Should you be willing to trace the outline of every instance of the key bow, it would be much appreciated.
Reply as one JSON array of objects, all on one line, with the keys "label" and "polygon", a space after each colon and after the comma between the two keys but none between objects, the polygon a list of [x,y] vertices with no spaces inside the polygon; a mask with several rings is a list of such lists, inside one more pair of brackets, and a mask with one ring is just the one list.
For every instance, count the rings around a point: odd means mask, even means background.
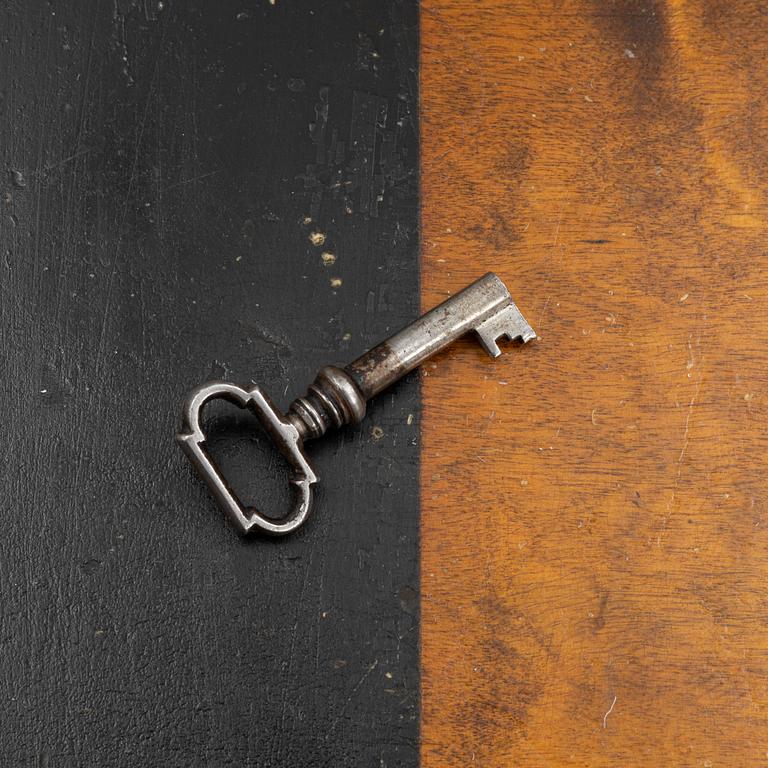
[{"label": "key bow", "polygon": [[[199,474],[209,487],[219,504],[227,513],[240,532],[246,534],[256,530],[276,536],[288,534],[303,524],[311,510],[313,495],[312,485],[317,482],[317,478],[303,451],[303,441],[297,429],[276,407],[265,393],[256,384],[247,390],[227,382],[215,381],[204,384],[192,391],[182,407],[182,430],[177,436],[177,440]],[[292,467],[294,476],[291,480],[295,495],[295,501],[289,513],[280,519],[267,518],[256,509],[244,507],[225,479],[221,471],[205,450],[206,437],[199,420],[204,405],[217,397],[244,408],[249,408],[257,417],[263,428],[279,451]]]}]

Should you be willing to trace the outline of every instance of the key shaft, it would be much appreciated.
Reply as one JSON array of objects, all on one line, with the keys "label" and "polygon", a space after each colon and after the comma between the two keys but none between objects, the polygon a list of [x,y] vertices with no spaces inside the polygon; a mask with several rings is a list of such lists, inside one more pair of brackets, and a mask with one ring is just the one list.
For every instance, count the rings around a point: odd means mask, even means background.
[{"label": "key shaft", "polygon": [[[471,331],[477,331],[481,342],[494,358],[501,353],[495,343],[497,337],[506,334],[510,338],[519,337],[526,341],[535,337],[535,333],[517,310],[505,285],[495,274],[490,272],[425,314],[402,330],[364,354],[345,368],[358,384],[364,397],[370,399],[454,341]],[[514,308],[520,321],[514,329],[499,332],[488,347],[483,330],[485,322],[492,321],[509,308]]]},{"label": "key shaft", "polygon": [[535,333],[514,304],[504,283],[494,273],[488,273],[342,369],[331,365],[322,368],[306,395],[295,400],[290,407],[287,415],[304,440],[321,436],[329,427],[362,421],[367,400],[376,395],[454,341],[472,331],[476,332],[479,342],[493,358],[501,354],[496,340],[503,335],[512,340],[518,338],[525,342],[535,338]]}]

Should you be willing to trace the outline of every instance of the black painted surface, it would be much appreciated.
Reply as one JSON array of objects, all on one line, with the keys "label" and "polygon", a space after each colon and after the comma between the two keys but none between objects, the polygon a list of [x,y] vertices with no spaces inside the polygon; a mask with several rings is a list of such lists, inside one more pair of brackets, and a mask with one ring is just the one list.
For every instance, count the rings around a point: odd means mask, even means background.
[{"label": "black painted surface", "polygon": [[[0,539],[0,765],[70,766],[394,766],[417,764],[417,638],[418,386],[413,376],[376,401],[362,427],[327,436],[309,449],[322,480],[314,518],[298,535],[280,541],[238,539],[173,443],[180,401],[190,387],[212,376],[261,384],[284,408],[325,362],[345,363],[418,313],[416,86],[416,3],[271,1],[197,2],[5,0],[0,7],[0,148],[3,176],[0,233],[0,311],[2,339],[2,535]],[[249,466],[231,447],[223,456],[237,488],[263,499]],[[235,419],[236,448],[249,448],[252,434],[239,414]],[[313,232],[326,235],[322,246],[309,242]],[[335,264],[323,265],[322,252],[335,254]]]}]

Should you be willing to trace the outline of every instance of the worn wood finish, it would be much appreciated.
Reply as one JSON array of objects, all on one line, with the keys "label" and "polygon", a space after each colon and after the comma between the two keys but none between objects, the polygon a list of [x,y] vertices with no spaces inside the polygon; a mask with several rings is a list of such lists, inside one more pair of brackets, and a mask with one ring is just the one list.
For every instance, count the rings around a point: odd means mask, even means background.
[{"label": "worn wood finish", "polygon": [[[174,441],[183,397],[203,380],[257,381],[282,409],[304,390],[321,364],[351,360],[418,313],[416,77],[418,12],[415,0],[342,2],[207,0],[0,1],[0,517],[0,767],[5,768],[246,768],[414,766],[418,758],[418,381],[414,376],[371,404],[366,422],[307,446],[321,481],[312,518],[296,535],[279,540],[238,537]],[[252,415],[213,406],[210,447],[242,501],[278,513],[291,492]]]},{"label": "worn wood finish", "polygon": [[490,268],[499,271],[542,339],[493,363],[469,343],[450,351],[425,373],[422,457],[422,766],[757,766],[768,761],[768,540],[766,460],[768,257],[766,246],[768,19],[757,2],[524,2],[425,0],[422,6],[422,66],[423,306],[429,306]]}]

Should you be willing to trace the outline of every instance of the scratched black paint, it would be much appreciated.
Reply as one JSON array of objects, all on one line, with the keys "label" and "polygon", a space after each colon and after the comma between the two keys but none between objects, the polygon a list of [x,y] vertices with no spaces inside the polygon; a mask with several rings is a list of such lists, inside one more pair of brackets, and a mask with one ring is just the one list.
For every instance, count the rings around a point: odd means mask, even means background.
[{"label": "scratched black paint", "polygon": [[[0,764],[67,766],[202,765],[307,766],[416,765],[417,748],[417,439],[418,391],[413,376],[373,402],[363,426],[327,436],[309,449],[322,479],[315,518],[299,534],[283,541],[243,541],[234,534],[173,443],[180,401],[190,387],[212,376],[247,384],[254,377],[283,407],[304,388],[321,363],[349,360],[418,314],[415,2],[190,2],[127,0],[74,3],[10,0],[0,9],[0,152],[3,174],[0,207],[0,316],[4,439],[2,445],[3,535],[0,539]],[[231,481],[247,495],[258,487],[243,465]],[[322,252],[336,256],[327,267]]]}]

